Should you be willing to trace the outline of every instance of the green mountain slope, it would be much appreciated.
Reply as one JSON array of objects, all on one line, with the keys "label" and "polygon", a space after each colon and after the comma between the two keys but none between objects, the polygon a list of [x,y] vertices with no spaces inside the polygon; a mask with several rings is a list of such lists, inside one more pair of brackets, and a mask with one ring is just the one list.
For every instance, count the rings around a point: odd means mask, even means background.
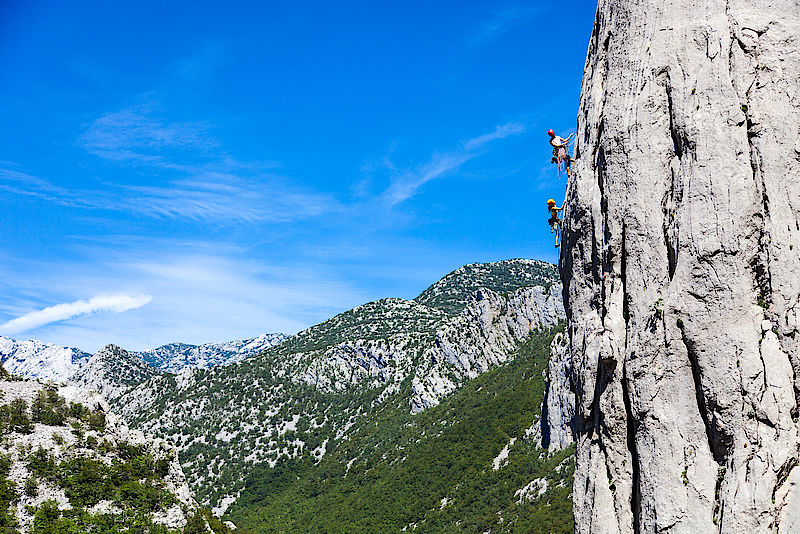
[{"label": "green mountain slope", "polygon": [[[404,528],[421,532],[502,532],[553,533],[572,532],[571,492],[573,465],[571,448],[549,457],[525,432],[537,424],[544,392],[542,373],[548,362],[550,342],[556,329],[532,334],[518,349],[513,361],[471,380],[437,406],[414,416],[409,414],[402,392],[386,401],[317,462],[307,458],[283,459],[272,468],[263,464],[250,473],[243,492],[229,514],[236,523],[257,533],[292,532],[369,533],[401,532]],[[502,460],[501,451],[507,447],[507,458]],[[530,498],[521,489],[531,487]]]},{"label": "green mountain slope", "polygon": [[[315,463],[348,439],[361,424],[389,405],[409,419],[411,414],[435,406],[469,379],[509,361],[515,348],[534,330],[554,326],[563,315],[559,288],[527,287],[539,274],[541,261],[517,260],[486,265],[489,271],[497,273],[511,268],[504,295],[487,289],[472,293],[461,313],[455,314],[415,301],[385,299],[362,305],[306,330],[263,353],[229,366],[154,377],[113,400],[114,408],[134,427],[171,440],[178,447],[180,460],[199,502],[221,512],[237,499],[251,470],[258,466],[270,469],[289,459]],[[448,283],[437,294],[438,302],[445,306],[449,293],[453,310],[465,297],[460,285]],[[480,270],[476,268],[460,275],[464,286],[481,287]],[[518,287],[511,284],[515,276],[519,279]]]},{"label": "green mountain slope", "polygon": [[559,277],[556,265],[538,260],[520,259],[513,259],[490,263],[474,263],[463,266],[449,274],[428,288],[414,300],[418,303],[444,311],[450,314],[456,314],[463,310],[473,293],[480,288],[486,288],[499,293],[514,291],[522,287],[539,285],[548,286],[557,281]]}]

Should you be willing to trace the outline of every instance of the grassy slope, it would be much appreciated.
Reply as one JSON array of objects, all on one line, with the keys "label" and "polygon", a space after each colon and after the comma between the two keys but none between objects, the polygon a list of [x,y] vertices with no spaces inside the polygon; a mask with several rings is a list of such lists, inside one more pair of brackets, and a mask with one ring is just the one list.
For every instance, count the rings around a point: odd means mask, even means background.
[{"label": "grassy slope", "polygon": [[[282,461],[273,469],[259,466],[249,475],[244,493],[229,513],[234,522],[257,533],[286,532],[396,532],[415,523],[417,532],[572,532],[571,493],[573,463],[571,449],[551,457],[522,438],[511,448],[507,465],[494,472],[491,463],[512,437],[520,438],[539,416],[544,387],[542,373],[548,358],[552,332],[533,334],[519,349],[519,356],[506,366],[483,374],[460,389],[440,405],[415,416],[409,415],[403,392],[361,423],[349,440],[338,443],[317,465],[307,460]],[[532,502],[519,503],[514,493],[535,478],[550,478],[548,492]],[[554,468],[565,461],[560,473]],[[444,496],[450,501],[441,507]]]}]

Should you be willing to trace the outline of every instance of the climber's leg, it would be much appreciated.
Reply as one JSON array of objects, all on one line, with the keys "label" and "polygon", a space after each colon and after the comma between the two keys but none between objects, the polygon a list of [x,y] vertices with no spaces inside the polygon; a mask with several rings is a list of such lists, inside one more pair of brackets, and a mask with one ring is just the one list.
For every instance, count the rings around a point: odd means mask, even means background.
[{"label": "climber's leg", "polygon": [[556,225],[555,238],[555,248],[557,248],[560,246],[561,230],[561,225],[560,220],[559,220]]}]

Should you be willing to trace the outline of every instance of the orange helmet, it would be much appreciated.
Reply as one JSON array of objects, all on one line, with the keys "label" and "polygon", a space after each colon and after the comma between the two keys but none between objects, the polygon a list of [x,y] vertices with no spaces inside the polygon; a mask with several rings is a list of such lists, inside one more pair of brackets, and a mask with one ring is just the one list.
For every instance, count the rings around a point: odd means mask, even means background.
[{"label": "orange helmet", "polygon": [[549,199],[547,202],[547,205],[550,206],[555,206],[556,204],[556,203],[553,199]]},{"label": "orange helmet", "polygon": [[551,130],[548,130],[548,135],[551,136],[551,137],[555,135],[555,133],[553,129],[549,129]]}]

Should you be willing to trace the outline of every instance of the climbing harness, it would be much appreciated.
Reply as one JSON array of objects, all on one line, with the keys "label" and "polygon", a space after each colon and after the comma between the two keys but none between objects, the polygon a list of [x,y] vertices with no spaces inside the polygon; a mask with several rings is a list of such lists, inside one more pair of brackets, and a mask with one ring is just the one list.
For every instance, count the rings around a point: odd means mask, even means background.
[{"label": "climbing harness", "polygon": [[[557,163],[557,170],[559,178],[565,173],[569,179],[571,171],[571,165],[572,159],[570,155],[572,141],[575,134],[570,134],[566,139],[559,137],[557,138],[562,142],[558,145],[553,147],[553,155],[551,161],[553,163]],[[551,146],[556,138],[554,130],[550,129],[547,134],[551,137]]]},{"label": "climbing harness", "polygon": [[571,151],[571,140],[566,140],[563,146],[554,149],[553,154],[553,158],[558,165],[558,174],[560,179],[562,174],[567,174],[568,178],[571,171],[571,157],[569,154]]}]

